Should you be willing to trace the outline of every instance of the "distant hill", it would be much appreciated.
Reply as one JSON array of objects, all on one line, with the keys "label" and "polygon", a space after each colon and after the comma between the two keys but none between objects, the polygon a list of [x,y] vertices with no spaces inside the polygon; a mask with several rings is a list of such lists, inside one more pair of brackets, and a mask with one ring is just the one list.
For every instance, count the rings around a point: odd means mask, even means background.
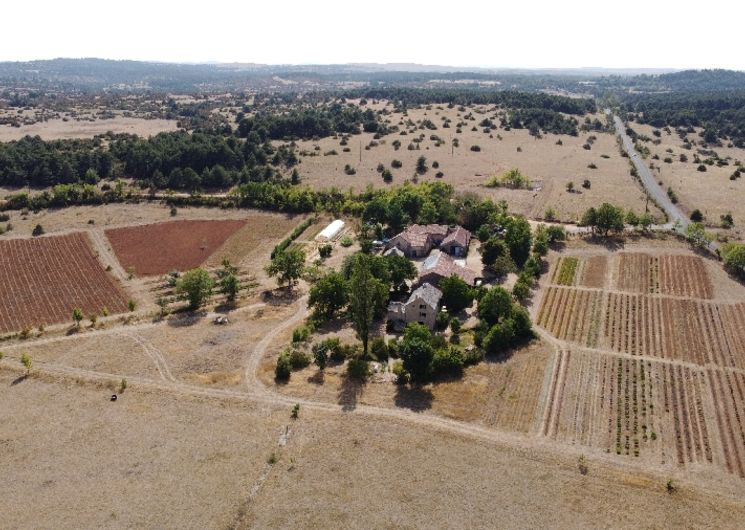
[{"label": "distant hill", "polygon": [[0,87],[28,89],[91,91],[108,90],[182,92],[255,89],[287,91],[333,89],[353,84],[380,87],[419,87],[468,86],[489,90],[556,91],[571,93],[638,92],[717,91],[745,89],[745,73],[725,70],[700,70],[674,71],[662,69],[613,69],[597,68],[559,69],[473,68],[405,63],[356,63],[332,65],[266,65],[249,63],[179,64],[90,58],[76,59],[60,59],[18,62],[0,62]]}]

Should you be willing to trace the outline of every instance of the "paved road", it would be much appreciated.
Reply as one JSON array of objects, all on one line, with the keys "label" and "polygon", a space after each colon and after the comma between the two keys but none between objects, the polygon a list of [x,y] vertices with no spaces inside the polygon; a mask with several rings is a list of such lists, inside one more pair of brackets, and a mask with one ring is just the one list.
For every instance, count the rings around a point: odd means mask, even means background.
[{"label": "paved road", "polygon": [[649,169],[644,162],[642,158],[636,151],[632,140],[626,133],[624,124],[618,116],[614,115],[613,117],[617,133],[620,137],[622,141],[624,149],[632,161],[643,184],[651,198],[664,210],[668,217],[669,221],[673,226],[677,220],[680,226],[680,230],[683,234],[689,223],[688,219],[670,199],[665,191],[660,187]]},{"label": "paved road", "polygon": [[[661,189],[653,175],[644,162],[642,158],[636,151],[632,140],[626,133],[625,127],[622,121],[617,115],[613,115],[614,122],[617,133],[621,138],[624,149],[632,161],[636,169],[642,183],[648,193],[667,214],[669,223],[664,226],[674,230],[677,221],[677,231],[685,236],[686,229],[691,222],[676,205],[672,203],[666,192]],[[705,247],[713,254],[718,256],[718,246],[716,242],[712,241]],[[606,109],[606,114],[611,112]]]}]

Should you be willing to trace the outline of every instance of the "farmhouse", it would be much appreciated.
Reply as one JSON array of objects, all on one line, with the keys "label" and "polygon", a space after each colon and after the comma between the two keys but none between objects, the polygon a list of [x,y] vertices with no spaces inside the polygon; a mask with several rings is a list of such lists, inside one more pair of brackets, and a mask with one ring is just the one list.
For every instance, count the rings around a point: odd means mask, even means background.
[{"label": "farmhouse", "polygon": [[409,226],[402,232],[393,237],[388,243],[388,248],[396,247],[408,257],[426,257],[433,248],[439,246],[449,233],[451,229],[446,225],[433,224],[423,225],[414,224]]},{"label": "farmhouse", "polygon": [[424,282],[434,285],[438,285],[443,278],[447,278],[453,275],[457,276],[470,285],[474,285],[478,277],[475,272],[465,267],[460,265],[449,255],[443,252],[439,252],[427,258],[424,262],[419,275],[419,282],[423,284]]},{"label": "farmhouse", "polygon": [[406,302],[391,302],[388,307],[388,321],[392,322],[394,326],[399,329],[403,328],[407,323],[416,322],[426,325],[431,329],[434,328],[439,304],[443,294],[440,290],[428,283],[424,283],[412,293]]},{"label": "farmhouse", "polygon": [[458,257],[462,257],[467,254],[471,236],[471,232],[460,226],[458,226],[451,230],[440,245],[441,250],[451,255]]}]

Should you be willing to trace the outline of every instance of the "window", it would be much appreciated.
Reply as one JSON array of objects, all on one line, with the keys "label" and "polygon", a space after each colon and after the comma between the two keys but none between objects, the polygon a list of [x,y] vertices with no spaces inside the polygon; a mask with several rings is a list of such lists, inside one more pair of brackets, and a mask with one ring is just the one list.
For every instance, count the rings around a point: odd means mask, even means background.
[{"label": "window", "polygon": [[421,312],[420,315],[420,317],[425,318],[427,317],[427,314],[425,312]]},{"label": "window", "polygon": [[426,307],[425,304],[420,304],[419,307],[420,310],[426,309],[424,308]]}]

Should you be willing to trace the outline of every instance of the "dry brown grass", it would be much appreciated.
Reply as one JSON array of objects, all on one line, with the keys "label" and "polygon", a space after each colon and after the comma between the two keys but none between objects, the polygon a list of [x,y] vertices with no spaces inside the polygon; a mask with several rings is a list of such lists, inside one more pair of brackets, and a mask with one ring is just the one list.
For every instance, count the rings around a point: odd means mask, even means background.
[{"label": "dry brown grass", "polygon": [[[661,143],[655,147],[652,142],[642,143],[650,149],[652,155],[646,160],[647,164],[654,163],[656,177],[662,184],[663,189],[672,188],[679,199],[679,205],[686,214],[690,214],[694,209],[698,209],[704,214],[707,224],[719,227],[721,214],[731,213],[734,218],[737,238],[742,238],[742,230],[745,225],[745,202],[741,199],[745,188],[745,179],[729,180],[730,175],[737,169],[734,164],[736,160],[745,161],[745,149],[713,146],[709,148],[717,152],[721,159],[730,157],[729,166],[719,167],[706,165],[707,172],[697,171],[698,164],[693,161],[699,145],[688,151],[682,147],[683,142],[673,129],[671,136],[663,130],[660,137]],[[654,128],[646,125],[630,124],[638,134],[644,134],[654,139],[652,132]],[[700,142],[701,138],[697,132],[686,135],[692,141]],[[684,163],[679,161],[680,154],[685,154],[689,160]],[[673,163],[664,163],[665,157],[670,157]],[[659,156],[660,160],[651,160],[654,154]],[[699,155],[702,160],[708,158],[706,155]],[[667,153],[667,149],[671,149],[673,154]]]},{"label": "dry brown grass", "polygon": [[146,137],[155,135],[161,132],[174,131],[178,130],[177,122],[172,120],[152,119],[119,116],[112,119],[93,121],[95,122],[56,119],[22,126],[17,128],[6,125],[0,125],[0,141],[5,142],[19,139],[27,135],[34,136],[38,135],[45,140],[70,139],[77,138],[89,138],[109,132],[133,134]]},{"label": "dry brown grass", "polygon": [[[464,113],[459,113],[456,108],[439,110],[433,106],[432,110],[410,109],[407,117],[395,112],[387,117],[393,126],[400,121],[430,119],[438,126],[437,130],[417,129],[416,133],[401,136],[397,133],[382,137],[378,146],[365,150],[374,135],[366,133],[350,137],[348,147],[350,152],[345,153],[339,139],[329,138],[297,142],[299,149],[319,156],[304,156],[298,169],[305,183],[317,188],[363,189],[370,184],[377,188],[389,186],[375,169],[380,162],[391,170],[394,175],[392,186],[414,178],[416,161],[419,156],[425,156],[430,166],[435,161],[439,162],[440,169],[431,168],[419,181],[441,181],[452,184],[460,191],[474,191],[497,200],[506,199],[512,211],[532,217],[542,217],[550,206],[562,220],[578,220],[586,208],[608,201],[640,212],[644,211],[645,201],[643,191],[630,175],[627,159],[620,156],[615,135],[607,133],[580,133],[578,137],[547,134],[541,139],[535,139],[525,130],[493,130],[490,137],[477,126],[478,122],[495,113],[476,114],[476,110],[486,111],[487,107],[470,108]],[[498,175],[515,166],[541,187],[540,191],[487,188],[483,185],[491,175]],[[469,121],[460,134],[456,134],[455,126],[468,111],[474,111],[475,121]],[[407,150],[407,145],[420,134],[425,134],[419,150]],[[590,151],[582,148],[590,135],[598,136]],[[444,115],[453,120],[450,128],[441,128],[441,119]],[[343,172],[347,163],[357,170],[356,175],[349,176]],[[432,134],[440,136],[444,143],[438,147],[429,139]],[[565,185],[572,180],[578,193],[567,193]],[[390,169],[393,158],[403,162],[402,169]],[[451,153],[451,138],[457,138],[461,145]],[[580,187],[585,178],[593,184],[589,190]],[[397,152],[392,144],[396,139],[403,144]],[[480,145],[480,153],[469,150],[472,145]],[[439,170],[445,174],[440,180],[434,176]],[[339,155],[323,155],[334,149]],[[598,169],[587,168],[593,162]],[[564,145],[555,145],[560,139]],[[475,124],[478,130],[470,131]]]}]

